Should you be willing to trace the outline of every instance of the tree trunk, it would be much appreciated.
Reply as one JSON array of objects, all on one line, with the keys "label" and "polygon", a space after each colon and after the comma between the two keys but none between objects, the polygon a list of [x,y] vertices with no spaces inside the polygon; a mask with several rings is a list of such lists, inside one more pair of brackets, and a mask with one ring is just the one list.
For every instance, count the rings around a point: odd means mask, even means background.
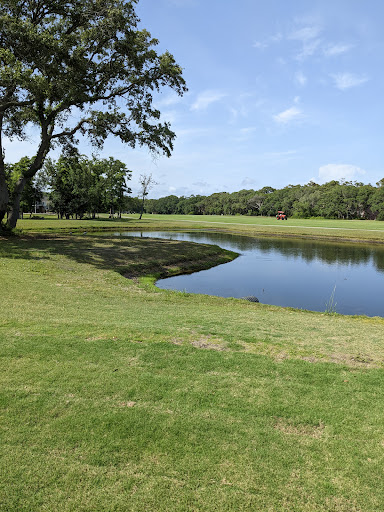
[{"label": "tree trunk", "polygon": [[5,173],[2,173],[0,169],[0,223],[2,222],[7,212],[8,203],[9,201],[9,197],[7,185],[5,179]]},{"label": "tree trunk", "polygon": [[[7,186],[5,172],[5,165],[2,151],[1,138],[0,139],[0,223],[2,222],[7,212],[9,199],[8,187]],[[0,128],[1,126],[2,120],[0,117]]]},{"label": "tree trunk", "polygon": [[17,183],[14,191],[12,205],[10,213],[7,222],[7,226],[12,229],[15,228],[20,214],[20,204],[21,196],[25,186],[27,179],[23,176],[21,176]]},{"label": "tree trunk", "polygon": [[3,147],[1,134],[3,130],[3,120],[4,114],[1,114],[0,117],[0,225],[4,218],[7,213],[8,207],[9,196],[7,183],[5,179],[5,167]]},{"label": "tree trunk", "polygon": [[[7,221],[7,226],[12,229],[16,227],[17,221],[19,217],[21,196],[27,181],[33,178],[36,173],[40,170],[50,147],[50,137],[47,131],[47,125],[42,126],[42,137],[39,148],[33,161],[25,174],[21,176],[16,185],[13,196],[13,202],[10,214]],[[1,174],[1,166],[4,165],[3,158],[0,158],[0,176]]]},{"label": "tree trunk", "polygon": [[139,220],[141,220],[144,210],[144,205],[145,199],[143,196],[141,207],[140,215]]}]

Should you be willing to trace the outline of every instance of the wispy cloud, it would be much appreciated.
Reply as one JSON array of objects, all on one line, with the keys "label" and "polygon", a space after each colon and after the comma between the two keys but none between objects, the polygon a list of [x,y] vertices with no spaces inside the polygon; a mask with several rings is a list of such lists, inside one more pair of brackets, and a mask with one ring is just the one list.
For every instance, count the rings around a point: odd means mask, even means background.
[{"label": "wispy cloud", "polygon": [[295,73],[295,82],[302,87],[303,87],[307,84],[308,80],[307,76],[301,71],[299,71]]},{"label": "wispy cloud", "polygon": [[207,90],[199,94],[195,102],[191,105],[191,110],[202,110],[207,108],[211,104],[219,101],[228,95],[220,91],[211,90]]},{"label": "wispy cloud", "polygon": [[182,101],[182,97],[178,95],[174,94],[172,94],[164,97],[160,97],[157,101],[157,105],[161,107],[166,106],[172,106],[177,104],[181,102]]},{"label": "wispy cloud", "polygon": [[232,121],[235,121],[240,118],[247,118],[254,111],[260,109],[264,105],[265,101],[264,99],[260,98],[254,93],[243,93],[238,96],[234,98],[231,98],[233,104],[228,108],[232,116]]},{"label": "wispy cloud", "polygon": [[339,73],[331,75],[334,81],[335,86],[340,90],[346,90],[355,87],[359,86],[367,82],[370,79],[365,75],[358,75],[345,72],[347,73]]},{"label": "wispy cloud", "polygon": [[355,180],[360,176],[366,174],[364,170],[357,166],[348,164],[327,164],[319,168],[319,180],[324,183],[330,181],[337,180],[335,181],[346,180],[351,181]]},{"label": "wispy cloud", "polygon": [[326,46],[323,50],[324,55],[327,57],[332,57],[341,55],[348,52],[349,51],[353,48],[353,45],[347,44],[337,43],[339,44],[330,44]]},{"label": "wispy cloud", "polygon": [[275,121],[276,122],[280,124],[287,124],[299,119],[303,117],[303,113],[302,110],[295,106],[292,107],[277,114],[273,116],[273,117]]},{"label": "wispy cloud", "polygon": [[301,43],[301,50],[297,53],[296,58],[298,60],[303,60],[313,55],[317,51],[321,44],[320,33],[321,35],[322,30],[321,26],[317,24],[313,25],[303,26],[292,31],[288,36],[289,40],[297,41]]},{"label": "wispy cloud", "polygon": [[268,48],[271,44],[280,42],[283,39],[283,35],[279,32],[274,35],[264,39],[264,40],[255,41],[252,46],[255,48],[262,49]]},{"label": "wispy cloud", "polygon": [[296,55],[296,59],[300,61],[301,61],[315,54],[319,47],[320,47],[321,41],[320,39],[313,39],[315,40],[304,41],[302,47],[301,51]]},{"label": "wispy cloud", "polygon": [[303,41],[301,42],[306,42],[317,38],[320,34],[322,30],[320,26],[316,25],[311,25],[313,26],[308,26],[297,29],[293,31],[289,34],[289,39]]}]

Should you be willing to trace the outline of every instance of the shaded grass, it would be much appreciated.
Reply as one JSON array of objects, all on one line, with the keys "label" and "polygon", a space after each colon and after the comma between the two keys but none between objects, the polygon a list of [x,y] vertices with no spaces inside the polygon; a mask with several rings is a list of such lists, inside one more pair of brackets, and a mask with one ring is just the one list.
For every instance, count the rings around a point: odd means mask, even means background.
[{"label": "shaded grass", "polygon": [[233,256],[217,248],[188,243],[107,237],[65,236],[0,240],[0,283],[4,296],[0,316],[0,421],[1,449],[0,508],[6,511],[146,511],[150,510],[203,511],[263,510],[270,511],[378,511],[383,501],[382,467],[384,446],[383,393],[383,320],[378,318],[331,316],[228,299],[156,290],[152,279],[126,279],[119,273],[176,272],[188,268],[191,261],[200,266]]}]

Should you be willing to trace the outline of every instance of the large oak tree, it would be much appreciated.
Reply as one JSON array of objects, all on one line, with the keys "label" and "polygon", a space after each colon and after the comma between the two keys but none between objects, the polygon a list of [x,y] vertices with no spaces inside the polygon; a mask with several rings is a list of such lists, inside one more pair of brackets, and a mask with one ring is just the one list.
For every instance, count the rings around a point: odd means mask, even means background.
[{"label": "large oak tree", "polygon": [[38,128],[40,135],[35,155],[15,186],[8,223],[12,229],[18,220],[20,198],[25,185],[42,166],[50,149],[56,145],[75,145],[77,134],[88,135],[93,144],[101,146],[107,137],[112,134],[131,147],[146,146],[151,151],[170,156],[175,135],[169,124],[160,120],[160,113],[153,104],[154,94],[166,85],[181,95],[187,90],[181,69],[169,51],[159,55],[155,49],[158,41],[152,38],[149,32],[140,28],[135,9],[136,0],[0,0],[0,222],[4,219],[10,200],[5,178],[5,159],[6,141],[15,137],[25,139],[27,127],[32,125]]}]

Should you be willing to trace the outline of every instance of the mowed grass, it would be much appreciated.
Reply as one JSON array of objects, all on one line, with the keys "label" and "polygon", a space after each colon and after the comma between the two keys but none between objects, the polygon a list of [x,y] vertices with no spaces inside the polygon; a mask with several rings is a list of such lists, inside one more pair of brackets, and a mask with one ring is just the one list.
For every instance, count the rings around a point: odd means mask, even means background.
[{"label": "mowed grass", "polygon": [[159,290],[153,286],[153,278],[139,276],[170,274],[227,261],[235,256],[216,247],[172,241],[63,234],[0,238],[0,280],[3,300],[0,315],[0,433],[1,437],[0,511],[18,511],[380,511],[384,502],[382,475],[384,444],[383,319],[322,314],[275,307],[238,300]]},{"label": "mowed grass", "polygon": [[167,215],[155,215],[145,214],[142,220],[138,222],[138,215],[124,215],[122,219],[109,219],[107,215],[102,215],[96,220],[64,220],[58,221],[52,216],[45,216],[44,220],[24,218],[18,222],[18,227],[27,232],[55,232],[59,230],[67,233],[73,230],[78,231],[85,230],[89,231],[115,230],[140,228],[145,230],[160,229],[206,230],[229,231],[254,236],[304,237],[308,238],[357,241],[362,240],[384,243],[384,222],[360,220],[302,219],[296,219],[290,218],[286,221],[279,221],[272,217],[227,216]]}]

